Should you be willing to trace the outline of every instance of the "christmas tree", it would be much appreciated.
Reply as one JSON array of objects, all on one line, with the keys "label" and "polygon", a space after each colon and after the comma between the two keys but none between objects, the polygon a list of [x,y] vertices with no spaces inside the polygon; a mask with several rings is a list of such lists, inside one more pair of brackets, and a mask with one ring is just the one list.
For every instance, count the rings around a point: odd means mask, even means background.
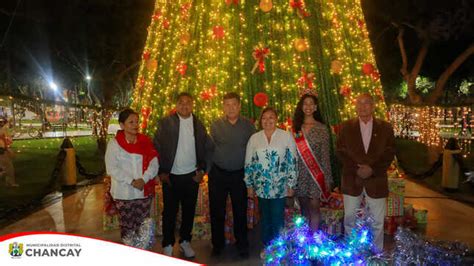
[{"label": "christmas tree", "polygon": [[301,93],[310,90],[318,94],[322,113],[328,124],[335,125],[356,115],[352,103],[357,95],[364,92],[369,92],[376,96],[376,112],[379,117],[385,116],[385,105],[380,83],[359,0],[272,0],[249,1],[241,0],[156,0],[155,8],[148,31],[148,38],[144,49],[131,107],[141,112],[141,125],[144,133],[153,134],[157,120],[173,111],[176,95],[184,90],[195,95],[195,114],[207,124],[222,114],[222,96],[231,90],[240,93],[242,100],[242,113],[253,120],[258,117],[261,108],[267,105],[275,107],[280,114],[279,119],[282,126],[290,126],[296,104]]}]

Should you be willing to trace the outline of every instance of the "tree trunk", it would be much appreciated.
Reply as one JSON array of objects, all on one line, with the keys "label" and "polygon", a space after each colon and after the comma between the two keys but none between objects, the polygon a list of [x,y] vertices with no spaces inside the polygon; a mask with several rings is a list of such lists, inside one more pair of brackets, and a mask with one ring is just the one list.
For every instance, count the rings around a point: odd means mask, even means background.
[{"label": "tree trunk", "polygon": [[422,99],[420,95],[417,93],[416,88],[416,80],[426,57],[429,45],[428,42],[423,42],[422,46],[419,51],[417,57],[415,64],[412,69],[409,75],[408,81],[407,82],[408,92],[411,102],[415,104],[419,104],[422,103]]},{"label": "tree trunk", "polygon": [[108,127],[111,115],[111,114],[107,108],[103,107],[100,111],[97,121],[98,127],[98,132],[97,139],[98,151],[101,156],[105,156],[106,149],[107,143]]},{"label": "tree trunk", "polygon": [[404,28],[396,23],[391,23],[399,29],[399,33],[397,37],[398,42],[402,60],[402,66],[400,71],[405,81],[407,82],[408,94],[410,102],[414,104],[419,104],[423,101],[421,97],[416,90],[416,79],[420,71],[422,65],[426,57],[429,45],[430,42],[424,41],[417,56],[416,62],[411,71],[408,70],[408,61],[405,47],[403,38],[404,32]]},{"label": "tree trunk", "polygon": [[449,78],[465,60],[471,56],[474,52],[474,43],[471,43],[469,47],[459,55],[439,77],[436,83],[435,88],[431,94],[427,102],[430,104],[435,104],[442,94],[446,83]]}]

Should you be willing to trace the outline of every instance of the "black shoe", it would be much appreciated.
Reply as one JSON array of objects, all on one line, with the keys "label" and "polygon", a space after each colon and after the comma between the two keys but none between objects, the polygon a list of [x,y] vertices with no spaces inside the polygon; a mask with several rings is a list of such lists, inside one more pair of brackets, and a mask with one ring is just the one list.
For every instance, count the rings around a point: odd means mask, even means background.
[{"label": "black shoe", "polygon": [[222,253],[222,248],[213,248],[212,250],[212,254],[210,255],[215,256],[220,256]]}]

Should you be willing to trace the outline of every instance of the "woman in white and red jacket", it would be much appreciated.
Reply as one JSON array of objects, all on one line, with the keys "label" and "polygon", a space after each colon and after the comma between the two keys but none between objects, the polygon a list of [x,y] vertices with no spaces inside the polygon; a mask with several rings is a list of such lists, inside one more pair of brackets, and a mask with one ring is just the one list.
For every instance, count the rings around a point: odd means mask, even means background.
[{"label": "woman in white and red jacket", "polygon": [[122,239],[133,237],[137,232],[144,220],[150,216],[151,203],[155,190],[155,177],[159,170],[158,155],[151,141],[146,135],[139,133],[139,123],[138,114],[134,111],[130,109],[125,109],[119,115],[119,123],[121,128],[115,137],[109,141],[105,157],[106,169],[108,174],[111,178],[111,186],[110,193],[115,202],[119,215],[121,234]]}]

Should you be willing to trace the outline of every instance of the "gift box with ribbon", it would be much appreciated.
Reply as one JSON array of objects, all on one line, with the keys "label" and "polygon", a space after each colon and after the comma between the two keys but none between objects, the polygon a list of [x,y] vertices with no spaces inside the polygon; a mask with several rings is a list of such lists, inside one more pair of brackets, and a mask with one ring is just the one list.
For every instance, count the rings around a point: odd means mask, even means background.
[{"label": "gift box with ribbon", "polygon": [[343,235],[344,231],[344,213],[343,209],[342,209],[321,208],[321,216],[320,229],[328,234],[332,236],[338,236]]},{"label": "gift box with ribbon", "polygon": [[388,235],[394,235],[398,227],[403,225],[404,223],[404,217],[402,216],[387,216],[385,217],[384,226],[384,233]]},{"label": "gift box with ribbon", "polygon": [[428,210],[422,209],[419,210],[415,209],[414,212],[414,216],[417,221],[418,224],[427,224],[428,221],[427,220]]},{"label": "gift box with ribbon", "polygon": [[405,180],[401,178],[388,178],[388,188],[390,193],[402,196],[405,194]]},{"label": "gift box with ribbon", "polygon": [[332,192],[328,200],[328,207],[331,209],[342,209],[344,208],[343,199],[343,195],[340,193]]},{"label": "gift box with ribbon", "polygon": [[386,216],[403,216],[404,212],[404,196],[402,195],[395,194],[391,192],[390,192],[386,202],[387,211]]},{"label": "gift box with ribbon", "polygon": [[210,240],[211,238],[211,226],[206,217],[202,216],[197,216],[194,218],[194,222],[192,236],[193,234],[193,239],[200,240]]}]

